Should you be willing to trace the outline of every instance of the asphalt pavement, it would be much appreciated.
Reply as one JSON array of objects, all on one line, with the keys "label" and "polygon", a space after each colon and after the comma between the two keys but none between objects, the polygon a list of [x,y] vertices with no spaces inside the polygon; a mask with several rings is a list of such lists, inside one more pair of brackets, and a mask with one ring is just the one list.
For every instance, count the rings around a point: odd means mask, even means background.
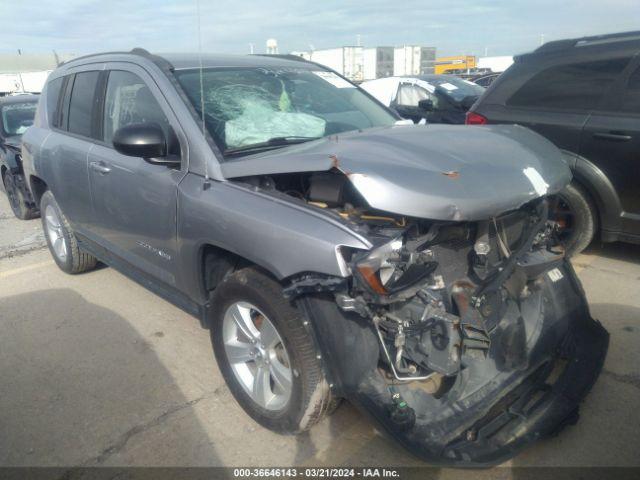
[{"label": "asphalt pavement", "polygon": [[[215,364],[208,335],[195,319],[108,267],[74,277],[63,273],[54,264],[46,248],[39,219],[23,222],[12,217],[5,195],[0,192],[0,466],[274,466],[351,465],[419,466],[423,464],[374,430],[369,422],[352,407],[344,403],[334,415],[301,436],[283,436],[267,431],[251,420],[235,403]],[[609,352],[602,374],[582,406],[580,420],[553,439],[540,442],[510,461],[509,466],[640,466],[640,247],[618,243],[594,246],[574,260],[595,317],[603,323],[611,335]],[[495,478],[494,470],[483,470],[482,477]]]}]

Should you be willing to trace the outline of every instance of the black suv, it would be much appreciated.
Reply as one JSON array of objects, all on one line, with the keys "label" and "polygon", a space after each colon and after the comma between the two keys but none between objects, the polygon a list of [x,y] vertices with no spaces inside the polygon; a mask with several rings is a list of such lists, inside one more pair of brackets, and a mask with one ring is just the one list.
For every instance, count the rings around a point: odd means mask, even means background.
[{"label": "black suv", "polygon": [[640,242],[640,75],[640,31],[550,42],[530,53],[516,57],[514,64],[495,81],[467,115],[467,124],[517,123],[528,127],[545,136],[563,150],[574,175],[572,183],[559,195],[555,218],[563,229],[561,233],[570,252],[578,252],[585,248],[598,232],[603,242],[618,241]]},{"label": "black suv", "polygon": [[22,94],[0,98],[0,180],[3,185],[13,213],[17,218],[25,220],[33,218],[38,215],[38,210],[32,198],[23,174],[20,149],[21,149],[21,136],[27,128],[33,124],[38,100],[38,95]]}]

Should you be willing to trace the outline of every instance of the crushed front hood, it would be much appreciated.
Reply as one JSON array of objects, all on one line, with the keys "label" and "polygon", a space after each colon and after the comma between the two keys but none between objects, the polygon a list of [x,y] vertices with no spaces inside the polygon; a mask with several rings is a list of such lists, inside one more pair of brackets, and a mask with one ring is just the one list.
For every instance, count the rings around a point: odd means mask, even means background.
[{"label": "crushed front hood", "polygon": [[232,160],[222,164],[222,171],[227,179],[258,175],[299,172],[322,171],[337,168],[347,176],[372,208],[402,215],[439,220],[471,221],[485,219],[519,207],[527,202],[544,195],[559,192],[571,179],[571,174],[558,149],[544,138],[523,127],[499,125],[492,126],[414,125],[371,129],[332,136],[307,143]]}]

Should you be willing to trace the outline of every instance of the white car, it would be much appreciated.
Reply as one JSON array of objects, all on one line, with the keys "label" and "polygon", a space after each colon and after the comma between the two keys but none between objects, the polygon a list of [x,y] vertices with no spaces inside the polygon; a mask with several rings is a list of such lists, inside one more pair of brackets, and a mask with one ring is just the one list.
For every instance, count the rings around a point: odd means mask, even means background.
[{"label": "white car", "polygon": [[395,110],[404,118],[410,119],[417,123],[424,118],[430,123],[463,124],[466,112],[486,89],[471,82],[452,75],[423,75],[414,77],[388,77],[363,82],[360,86],[382,103]]}]

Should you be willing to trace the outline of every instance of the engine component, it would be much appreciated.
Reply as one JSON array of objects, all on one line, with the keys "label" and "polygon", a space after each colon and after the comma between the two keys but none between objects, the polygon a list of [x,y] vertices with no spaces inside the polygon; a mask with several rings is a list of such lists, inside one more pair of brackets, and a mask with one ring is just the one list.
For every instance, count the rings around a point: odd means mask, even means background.
[{"label": "engine component", "polygon": [[345,175],[328,172],[324,172],[314,174],[310,177],[309,182],[310,183],[308,195],[309,200],[315,202],[320,202],[325,204],[329,207],[340,207],[344,206],[346,199],[346,190],[350,184],[348,179]]},{"label": "engine component", "polygon": [[391,398],[393,403],[389,407],[389,415],[392,422],[398,429],[402,431],[411,429],[414,426],[416,419],[415,411],[411,408],[401,396],[400,394],[391,390],[392,395]]},{"label": "engine component", "polygon": [[426,363],[429,368],[446,376],[451,376],[457,374],[460,368],[460,356],[461,340],[459,328],[459,319],[453,315],[445,313],[438,318],[434,319],[430,330],[423,333],[421,339],[419,348],[426,356]]}]

